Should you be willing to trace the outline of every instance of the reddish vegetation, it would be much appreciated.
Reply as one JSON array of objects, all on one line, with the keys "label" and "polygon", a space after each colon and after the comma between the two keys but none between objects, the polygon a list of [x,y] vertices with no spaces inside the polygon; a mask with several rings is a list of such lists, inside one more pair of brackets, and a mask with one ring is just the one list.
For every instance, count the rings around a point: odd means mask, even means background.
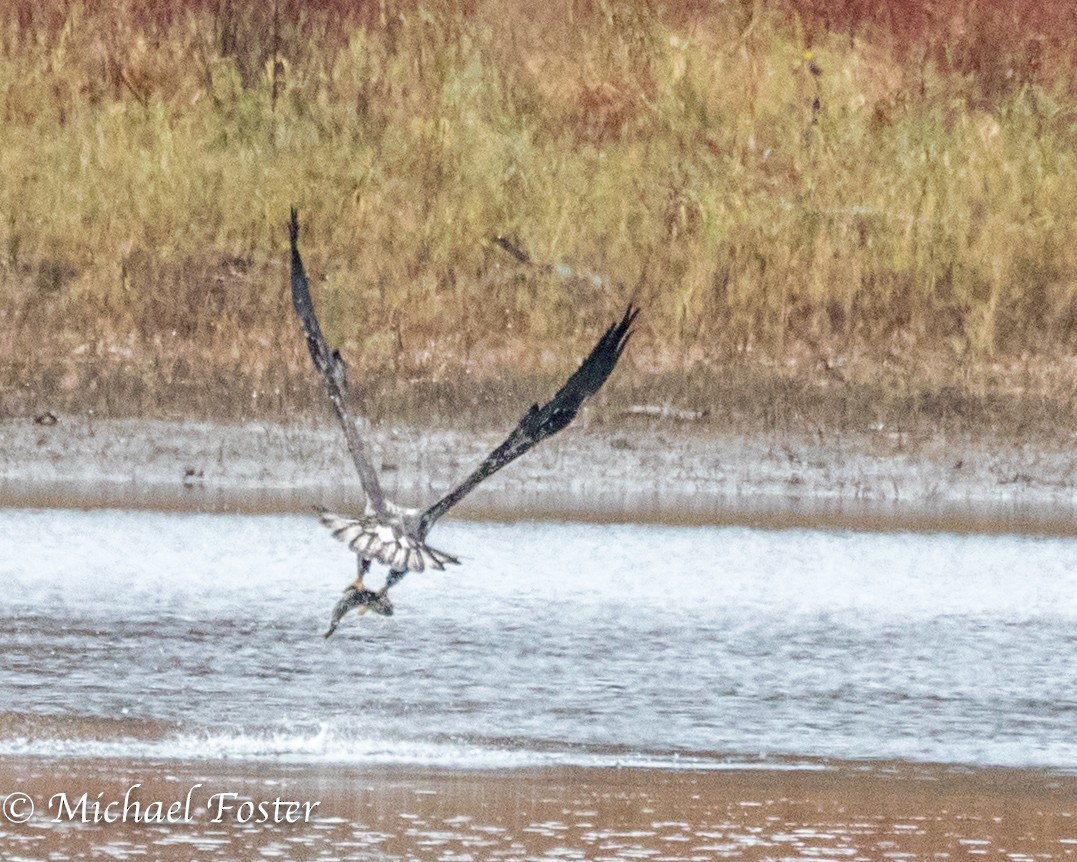
[{"label": "reddish vegetation", "polygon": [[[797,17],[809,47],[820,33],[834,32],[873,38],[887,37],[899,52],[923,52],[943,70],[978,76],[987,93],[1015,82],[1072,76],[1072,52],[1068,49],[1077,34],[1077,15],[1070,3],[1035,0],[773,0],[768,5]],[[108,0],[2,0],[0,14],[7,37],[29,33],[41,38],[52,38],[63,28],[73,7],[80,6],[91,16],[104,12],[122,19],[129,27],[148,35],[162,32],[192,12],[209,12],[215,16],[223,55],[258,49],[269,57],[274,29],[286,26],[299,35],[306,35],[320,17],[332,19],[341,35],[352,25],[391,28],[399,17],[422,5],[416,0],[283,0],[264,2],[244,0]],[[661,14],[680,25],[704,22],[714,6],[713,0],[675,0],[657,5]],[[569,0],[563,4],[577,16],[602,13],[596,0]],[[458,4],[465,19],[479,11],[478,0]],[[751,4],[742,3],[746,17],[752,15]]]},{"label": "reddish vegetation", "polygon": [[[809,395],[836,385],[888,391],[896,399],[948,391],[1069,393],[1077,312],[1072,121],[1077,20],[1067,5],[1017,0],[642,0],[638,2],[487,0],[0,0],[7,189],[1,270],[7,297],[0,350],[0,412],[45,407],[133,412],[163,408],[161,390],[190,396],[175,409],[207,413],[230,386],[258,413],[269,398],[285,413],[304,401],[309,375],[299,344],[277,351],[295,332],[281,285],[279,218],[295,202],[308,214],[306,240],[337,339],[369,377],[388,371],[387,380],[501,377],[504,365],[542,355],[542,373],[563,374],[547,343],[579,344],[631,294],[649,307],[636,349],[652,370],[727,375],[733,362],[781,383],[795,377]],[[565,283],[553,268],[514,271],[486,241],[493,231],[516,237],[537,257],[610,277]],[[379,323],[372,331],[349,328],[360,312]]]},{"label": "reddish vegetation", "polygon": [[782,0],[803,22],[806,42],[810,45],[819,31],[888,38],[901,55],[917,55],[934,62],[942,72],[974,76],[985,99],[995,97],[1014,85],[1030,82],[1049,83],[1061,79],[1070,85],[1074,84],[1072,47],[1077,31],[1077,17],[1071,4],[1020,0],[806,0]]}]

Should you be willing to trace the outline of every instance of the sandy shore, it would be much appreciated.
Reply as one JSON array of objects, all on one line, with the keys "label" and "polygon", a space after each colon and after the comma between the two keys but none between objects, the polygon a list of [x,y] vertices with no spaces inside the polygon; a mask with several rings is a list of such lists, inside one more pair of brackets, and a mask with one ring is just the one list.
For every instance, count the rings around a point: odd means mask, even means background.
[{"label": "sandy shore", "polygon": [[[699,523],[854,526],[887,529],[1008,530],[1077,535],[1077,450],[1028,444],[996,447],[984,441],[920,438],[880,432],[836,437],[738,436],[665,418],[626,418],[615,427],[590,423],[585,419],[483,484],[456,513],[463,516],[497,518],[547,517]],[[316,503],[347,507],[356,501],[359,490],[336,427],[255,423],[238,425],[140,420],[95,421],[85,417],[60,416],[57,424],[45,426],[23,419],[0,422],[0,504],[39,506],[138,506],[216,511],[301,511]],[[413,504],[431,502],[470,471],[504,436],[504,429],[477,431],[407,428],[373,430],[372,437],[385,484],[396,499]]]},{"label": "sandy shore", "polygon": [[[850,858],[863,859],[1070,858],[1077,853],[1077,778],[1008,770],[961,770],[888,764],[827,766],[818,770],[737,769],[713,772],[565,769],[481,772],[217,762],[163,763],[92,761],[9,760],[0,767],[0,794],[25,793],[36,809],[26,824],[0,824],[0,847],[12,858],[123,858],[454,859],[699,859]],[[26,799],[18,799],[14,810],[28,812]],[[90,804],[79,810],[77,800],[85,792]],[[121,819],[103,823],[106,812]],[[164,820],[171,805],[174,823]],[[66,794],[66,810],[56,795]]]}]

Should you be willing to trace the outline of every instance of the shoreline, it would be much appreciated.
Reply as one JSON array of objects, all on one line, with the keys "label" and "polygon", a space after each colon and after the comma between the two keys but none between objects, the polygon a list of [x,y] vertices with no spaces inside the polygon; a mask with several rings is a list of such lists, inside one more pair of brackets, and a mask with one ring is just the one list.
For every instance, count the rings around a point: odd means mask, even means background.
[{"label": "shoreline", "polygon": [[[550,768],[501,771],[279,765],[279,769],[235,761],[167,763],[134,761],[80,762],[14,758],[0,764],[0,786],[27,794],[38,808],[29,823],[0,825],[0,845],[15,853],[45,851],[69,857],[93,851],[186,860],[196,848],[202,858],[252,858],[262,854],[309,858],[385,859],[410,858],[650,858],[774,858],[775,854],[931,857],[940,853],[963,859],[971,850],[1061,859],[1077,847],[1077,775],[1046,775],[1028,770],[964,770],[880,764],[872,770],[848,765],[821,771],[740,769],[709,773],[646,770]],[[58,822],[56,795],[63,793],[71,800],[83,793],[102,804],[137,799],[144,815],[154,801],[188,817],[177,822]],[[278,801],[312,811],[310,820],[272,822],[273,804]]]},{"label": "shoreline", "polygon": [[[987,441],[920,438],[905,440],[882,434],[847,434],[831,439],[790,434],[739,435],[706,428],[688,430],[670,423],[640,421],[612,429],[586,421],[549,441],[483,484],[451,515],[470,519],[507,520],[573,519],[582,521],[899,531],[1008,532],[1048,535],[1077,535],[1077,454],[1059,445],[995,445]],[[252,422],[241,424],[153,420],[96,420],[62,415],[54,426],[40,426],[27,419],[0,421],[0,505],[12,507],[82,508],[144,508],[183,512],[304,513],[316,504],[351,511],[359,499],[359,488],[336,427]],[[406,504],[429,504],[453,487],[504,437],[504,429],[471,432],[452,428],[402,428],[371,430],[375,459],[388,494]]]}]

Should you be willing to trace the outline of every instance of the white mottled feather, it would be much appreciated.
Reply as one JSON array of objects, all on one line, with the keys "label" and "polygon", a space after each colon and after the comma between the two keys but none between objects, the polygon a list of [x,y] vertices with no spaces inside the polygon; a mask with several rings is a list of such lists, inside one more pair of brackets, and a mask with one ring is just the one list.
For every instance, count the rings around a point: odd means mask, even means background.
[{"label": "white mottled feather", "polygon": [[[408,534],[402,524],[382,524],[371,513],[361,518],[350,518],[326,511],[319,511],[319,517],[323,524],[330,529],[335,537],[347,545],[362,558],[380,562],[398,571],[424,571],[427,567],[442,571],[446,564],[455,564],[459,562],[455,557],[426,545]],[[403,517],[409,510],[395,509],[394,516]]]}]

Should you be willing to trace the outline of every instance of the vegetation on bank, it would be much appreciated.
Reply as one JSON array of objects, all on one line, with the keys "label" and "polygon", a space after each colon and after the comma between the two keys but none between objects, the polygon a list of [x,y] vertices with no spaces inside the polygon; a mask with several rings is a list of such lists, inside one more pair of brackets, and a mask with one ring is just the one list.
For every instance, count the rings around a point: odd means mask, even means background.
[{"label": "vegetation on bank", "polygon": [[[686,401],[721,412],[730,379],[782,393],[790,385],[809,403],[826,390],[870,420],[899,407],[952,402],[957,415],[995,403],[1051,402],[1044,416],[1073,418],[1077,306],[1077,22],[1027,0],[647,2],[522,2],[226,0],[5,0],[0,3],[0,410],[10,414],[47,407],[117,413],[279,414],[320,402],[286,296],[285,219],[293,203],[304,217],[302,240],[327,328],[374,399],[445,397],[450,415],[457,380],[466,372],[480,401],[490,378],[562,375],[630,297],[646,307],[644,327],[632,347],[634,399]],[[507,237],[546,267],[522,265],[490,240]]]}]

